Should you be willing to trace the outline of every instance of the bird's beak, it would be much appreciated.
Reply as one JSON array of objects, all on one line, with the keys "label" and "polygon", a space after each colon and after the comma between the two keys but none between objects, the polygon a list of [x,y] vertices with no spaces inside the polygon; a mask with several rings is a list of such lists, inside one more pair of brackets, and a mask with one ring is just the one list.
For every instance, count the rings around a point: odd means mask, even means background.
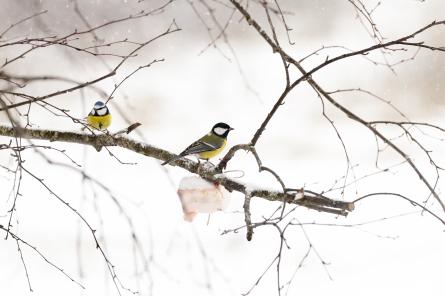
[{"label": "bird's beak", "polygon": [[229,130],[234,130],[234,128],[230,127]]}]

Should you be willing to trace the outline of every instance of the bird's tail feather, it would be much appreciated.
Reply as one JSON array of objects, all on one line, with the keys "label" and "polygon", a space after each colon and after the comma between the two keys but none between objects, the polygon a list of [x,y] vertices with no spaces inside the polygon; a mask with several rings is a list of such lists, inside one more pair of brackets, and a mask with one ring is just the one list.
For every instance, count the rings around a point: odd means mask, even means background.
[{"label": "bird's tail feather", "polygon": [[167,160],[160,164],[163,166],[171,162],[172,161],[176,160],[176,159],[180,158],[180,156],[177,156],[173,157]]}]

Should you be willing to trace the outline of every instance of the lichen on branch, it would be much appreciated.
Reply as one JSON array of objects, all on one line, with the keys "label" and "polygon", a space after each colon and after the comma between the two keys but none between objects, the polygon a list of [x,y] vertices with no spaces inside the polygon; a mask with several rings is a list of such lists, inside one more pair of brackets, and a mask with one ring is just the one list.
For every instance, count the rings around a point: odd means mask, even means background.
[{"label": "lichen on branch", "polygon": [[[209,181],[218,183],[224,186],[228,191],[236,191],[241,193],[271,201],[276,201],[299,205],[304,207],[322,212],[345,216],[354,209],[354,204],[351,202],[335,200],[329,198],[324,195],[305,190],[301,192],[282,192],[265,189],[245,184],[237,180],[233,180],[222,173],[217,167],[212,168],[185,158],[180,158],[171,162],[171,165],[180,167],[192,173],[196,174]],[[0,135],[8,137],[17,137],[36,140],[46,140],[52,142],[62,142],[93,146],[98,151],[105,147],[115,146],[130,150],[136,153],[152,158],[163,161],[173,158],[175,154],[163,149],[149,144],[134,140],[121,134],[117,135],[113,135],[105,133],[97,134],[79,132],[51,130],[46,129],[16,128],[0,125]]]}]

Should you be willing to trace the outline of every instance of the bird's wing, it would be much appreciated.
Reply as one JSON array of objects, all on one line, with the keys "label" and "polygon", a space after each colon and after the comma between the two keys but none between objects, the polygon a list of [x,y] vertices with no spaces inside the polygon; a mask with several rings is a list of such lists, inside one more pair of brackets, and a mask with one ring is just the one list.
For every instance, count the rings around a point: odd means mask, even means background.
[{"label": "bird's wing", "polygon": [[199,140],[193,143],[182,152],[178,155],[183,156],[193,154],[197,154],[203,152],[211,151],[216,149],[220,147],[220,145],[216,145],[212,143],[205,142],[201,140]]},{"label": "bird's wing", "polygon": [[196,141],[189,146],[182,152],[179,155],[172,158],[162,163],[162,165],[164,165],[170,162],[179,158],[187,155],[198,154],[204,152],[212,151],[216,149],[221,148],[224,143],[224,139],[222,138],[217,137],[213,137],[209,134],[207,134],[200,139]]}]

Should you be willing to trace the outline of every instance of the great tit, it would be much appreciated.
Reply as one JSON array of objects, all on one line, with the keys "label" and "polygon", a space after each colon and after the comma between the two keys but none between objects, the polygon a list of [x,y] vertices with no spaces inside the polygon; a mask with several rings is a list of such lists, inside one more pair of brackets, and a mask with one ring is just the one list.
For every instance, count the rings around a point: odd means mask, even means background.
[{"label": "great tit", "polygon": [[207,160],[219,154],[224,148],[227,142],[227,137],[229,132],[234,129],[227,124],[221,122],[214,125],[210,132],[198,140],[194,142],[178,155],[162,163],[164,165],[170,162],[187,155],[195,155],[201,159]]},{"label": "great tit", "polygon": [[105,104],[101,101],[97,101],[94,105],[93,109],[91,111],[87,117],[87,121],[90,126],[96,129],[102,130],[106,130],[110,125],[112,120],[112,116],[109,111],[109,110]]}]

